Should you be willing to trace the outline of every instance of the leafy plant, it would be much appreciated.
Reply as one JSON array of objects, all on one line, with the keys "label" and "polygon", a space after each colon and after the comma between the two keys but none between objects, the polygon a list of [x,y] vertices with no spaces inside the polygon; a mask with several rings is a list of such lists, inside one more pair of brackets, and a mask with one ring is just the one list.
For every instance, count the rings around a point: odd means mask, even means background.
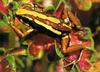
[{"label": "leafy plant", "polygon": [[[65,23],[66,24],[65,27],[71,27],[73,31],[71,32],[67,32],[63,30],[61,33],[63,34],[59,36],[52,33],[47,30],[46,31],[48,32],[43,31],[43,37],[41,33],[42,28],[41,27],[43,26],[40,26],[38,30],[36,23],[32,23],[28,25],[24,26],[24,25],[21,26],[20,24],[24,24],[17,18],[16,11],[19,10],[20,6],[24,4],[22,3],[28,4],[28,2],[32,2],[33,1],[27,0],[18,1],[14,0],[10,2],[9,0],[4,0],[0,1],[0,7],[3,7],[1,8],[0,9],[0,26],[5,27],[5,26],[9,26],[10,33],[9,36],[10,36],[9,39],[10,41],[8,49],[4,48],[5,47],[0,47],[0,65],[1,66],[0,71],[0,72],[4,71],[2,70],[3,65],[1,65],[3,63],[7,62],[8,68],[7,70],[9,70],[8,72],[17,72],[17,68],[19,68],[23,69],[23,72],[25,68],[29,70],[31,66],[30,64],[30,66],[26,63],[30,62],[32,65],[32,61],[34,64],[34,61],[41,60],[44,58],[46,59],[46,63],[48,63],[50,66],[48,70],[50,72],[52,72],[56,70],[56,66],[58,70],[58,72],[61,70],[66,72],[68,70],[71,72],[79,72],[87,70],[92,66],[91,63],[95,61],[96,53],[96,51],[94,47],[94,42],[90,28],[82,26],[83,30],[79,29],[73,24],[73,20],[70,17],[72,15],[65,15],[69,17],[66,18],[65,17],[64,14],[63,16],[65,10],[64,9],[66,8],[70,10],[74,8],[72,7],[70,1],[61,0],[57,0],[58,3],[54,3],[52,2],[54,1],[50,0],[50,3],[45,0],[35,0],[34,3],[37,4],[36,6],[37,8],[39,4],[40,9],[43,5],[43,12],[40,13],[40,17],[43,13],[47,14],[46,13],[48,14],[47,18],[50,14],[52,20],[56,18],[60,21],[62,25],[56,27],[59,27],[58,30],[56,28],[55,30],[60,31],[59,29],[63,27],[63,23]],[[31,24],[36,25],[37,31],[35,28],[34,31],[29,34],[29,36],[24,36],[24,38],[19,37],[19,40],[15,41],[18,42],[19,42],[19,47],[15,48],[14,44],[15,40],[12,40],[18,35],[13,32],[17,30],[15,30],[11,29],[11,25],[15,24],[16,29],[17,28],[19,24],[19,28],[24,34],[24,30],[25,31],[30,28],[32,29]],[[68,53],[64,53],[61,48],[62,48],[61,40],[63,36],[63,35],[67,34],[69,37],[68,45],[65,47],[67,48],[65,49],[74,47],[72,48],[78,48],[74,45],[79,44],[84,45],[85,48],[81,49],[77,49],[77,51],[72,51],[69,49],[69,51]],[[84,1],[83,2],[80,0],[75,0],[75,2],[77,6],[80,10],[86,11],[91,9],[92,3],[90,0]],[[42,19],[37,16],[36,18],[42,22],[43,19]],[[67,23],[63,21],[64,17],[66,21],[67,18],[68,21]],[[30,20],[31,16],[30,15],[26,14],[29,18]],[[45,24],[46,20],[48,23],[48,19],[45,19],[44,23]],[[51,26],[47,26],[53,28],[53,25]],[[46,2],[49,5],[45,5]],[[98,26],[97,30],[100,30]],[[52,22],[51,20],[51,24],[54,24]],[[83,33],[79,34],[81,30],[81,32]],[[68,11],[65,13],[68,14]],[[19,22],[18,24],[15,22]],[[27,23],[25,22],[25,24],[29,24]],[[44,17],[45,18],[45,15],[43,15]],[[70,25],[67,26],[67,24],[68,24]],[[32,9],[33,11],[35,10],[33,9]],[[26,21],[28,21],[27,18]],[[44,29],[45,27],[45,26],[43,27]],[[66,45],[67,43],[67,42],[65,43]],[[50,57],[51,61],[49,59]],[[41,67],[39,68],[43,67],[40,65]],[[51,11],[50,13],[48,12]],[[33,18],[34,20],[34,15]],[[39,34],[41,35],[36,35]],[[80,34],[80,39],[79,37]],[[42,40],[44,41],[39,41]],[[36,14],[38,14],[37,12]],[[18,30],[16,31],[18,32]],[[36,30],[36,34],[35,32]],[[71,49],[73,50],[75,49]],[[52,64],[51,62],[52,60]],[[6,67],[5,65],[4,67]],[[74,25],[71,25],[72,24]],[[47,34],[49,35],[46,35]],[[82,36],[83,35],[85,36]],[[41,39],[42,38],[44,39]],[[46,58],[45,57],[46,55]],[[43,64],[44,66],[44,63]],[[27,67],[29,68],[26,68]],[[6,72],[8,71],[5,71]]]}]

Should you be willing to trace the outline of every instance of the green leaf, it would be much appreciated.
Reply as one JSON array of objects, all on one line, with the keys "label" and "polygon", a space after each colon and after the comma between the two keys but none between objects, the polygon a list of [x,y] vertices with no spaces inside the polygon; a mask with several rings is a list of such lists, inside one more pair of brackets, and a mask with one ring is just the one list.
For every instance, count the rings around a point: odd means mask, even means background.
[{"label": "green leaf", "polygon": [[9,15],[12,19],[13,17],[13,13],[10,9],[9,11]]},{"label": "green leaf", "polygon": [[52,6],[47,6],[45,10],[45,11],[54,10],[55,10],[55,9],[54,5],[50,5]]},{"label": "green leaf", "polygon": [[16,72],[16,65],[14,56],[10,55],[6,57],[6,59],[9,63],[10,67],[12,67],[12,70],[15,72]]},{"label": "green leaf", "polygon": [[60,58],[64,58],[64,56],[59,48],[57,48],[57,46],[56,39],[54,43],[55,43],[55,49],[56,53]]},{"label": "green leaf", "polygon": [[27,41],[26,40],[22,42],[22,45],[28,45]]},{"label": "green leaf", "polygon": [[77,70],[77,72],[81,72],[79,67],[77,66],[79,65],[75,65]]},{"label": "green leaf", "polygon": [[25,68],[25,64],[24,64],[23,60],[18,57],[15,58],[18,64],[23,68]]},{"label": "green leaf", "polygon": [[97,53],[95,52],[93,52],[89,61],[91,62],[89,63],[95,62],[97,58]]},{"label": "green leaf", "polygon": [[73,64],[73,65],[70,72],[81,72],[79,68],[76,64]]},{"label": "green leaf", "polygon": [[2,21],[1,19],[0,22],[0,26],[6,26],[10,23],[9,22],[7,15],[0,11],[0,15],[4,16],[3,17]]},{"label": "green leaf", "polygon": [[4,15],[3,17],[3,21],[7,24],[9,24],[9,21],[7,15]]},{"label": "green leaf", "polygon": [[83,37],[84,40],[88,40],[92,38],[92,33],[90,28],[86,27],[85,28],[86,32],[87,30],[87,35]]},{"label": "green leaf", "polygon": [[75,66],[76,65],[73,65],[70,72],[78,72]]},{"label": "green leaf", "polygon": [[13,8],[12,9],[13,11],[18,9],[19,7],[19,6],[18,2],[14,1],[12,2]]},{"label": "green leaf", "polygon": [[7,26],[7,24],[2,20],[0,20],[0,26]]}]

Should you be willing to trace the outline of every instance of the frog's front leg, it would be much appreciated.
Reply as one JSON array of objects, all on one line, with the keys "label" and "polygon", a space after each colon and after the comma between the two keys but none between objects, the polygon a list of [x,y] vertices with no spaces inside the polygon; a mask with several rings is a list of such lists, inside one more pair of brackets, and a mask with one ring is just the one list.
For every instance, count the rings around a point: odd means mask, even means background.
[{"label": "frog's front leg", "polygon": [[66,34],[62,36],[61,43],[61,47],[62,45],[61,49],[63,53],[66,53],[66,51],[68,47],[70,39],[68,35]]},{"label": "frog's front leg", "polygon": [[70,39],[69,35],[64,35],[66,36],[63,36],[61,41],[62,49],[61,49],[64,54],[73,52],[78,50],[85,49],[87,48],[82,44],[77,44],[69,46]]}]

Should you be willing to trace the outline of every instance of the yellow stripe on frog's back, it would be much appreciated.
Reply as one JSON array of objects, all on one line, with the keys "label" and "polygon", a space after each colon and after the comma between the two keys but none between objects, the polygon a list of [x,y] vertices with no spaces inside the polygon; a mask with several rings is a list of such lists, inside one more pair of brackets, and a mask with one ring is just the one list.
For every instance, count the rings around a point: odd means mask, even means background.
[{"label": "yellow stripe on frog's back", "polygon": [[49,30],[58,35],[61,35],[61,32],[57,30],[52,28],[51,26],[47,25],[40,21],[36,19],[33,20],[37,23],[37,24],[42,26]]},{"label": "yellow stripe on frog's back", "polygon": [[27,14],[32,15],[35,17],[37,17],[48,20],[55,23],[60,23],[60,20],[56,18],[44,15],[35,11],[31,11],[24,9],[20,9],[16,11],[16,14],[19,15]]}]

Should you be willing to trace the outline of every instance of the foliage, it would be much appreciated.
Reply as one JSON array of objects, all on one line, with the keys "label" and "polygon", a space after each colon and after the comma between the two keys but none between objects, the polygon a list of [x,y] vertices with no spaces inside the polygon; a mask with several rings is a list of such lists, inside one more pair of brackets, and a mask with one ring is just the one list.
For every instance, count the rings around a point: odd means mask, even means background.
[{"label": "foliage", "polygon": [[9,24],[9,19],[7,15],[2,12],[0,12],[0,15],[3,16],[2,20],[0,20],[0,26],[5,26]]},{"label": "foliage", "polygon": [[55,41],[55,49],[56,53],[60,58],[64,58],[64,56],[59,48],[57,47],[56,40]]},{"label": "foliage", "polygon": [[[58,19],[59,21],[61,18],[61,22],[63,22],[64,15],[62,15],[64,10],[64,8],[66,8],[70,10],[74,8],[71,5],[70,1],[61,0],[57,0],[57,3],[53,3],[53,2],[54,1],[50,0],[52,2],[48,2],[45,0],[35,0],[34,2],[30,0],[24,0],[20,1],[15,0],[9,1],[11,0],[4,0],[0,1],[0,2],[0,26],[2,27],[9,26],[9,37],[10,42],[8,48],[8,49],[0,47],[0,62],[4,61],[4,60],[8,61],[9,67],[11,67],[11,71],[16,72],[17,72],[17,68],[19,68],[23,69],[23,72],[25,67],[29,66],[27,63],[29,59],[31,63],[44,58],[45,55],[46,57],[46,63],[50,64],[49,69],[47,69],[51,72],[55,71],[54,69],[57,67],[62,67],[59,69],[64,69],[62,70],[65,71],[68,69],[64,68],[64,67],[68,65],[68,67],[70,70],[70,72],[81,72],[82,68],[82,67],[86,66],[88,68],[87,71],[91,66],[90,62],[91,63],[94,62],[96,58],[96,51],[94,47],[94,42],[92,33],[90,28],[88,27],[82,27],[84,28],[83,31],[85,30],[86,31],[83,33],[81,33],[84,35],[80,40],[78,36],[78,31],[80,31],[80,29],[76,29],[72,31],[74,32],[67,32],[69,33],[70,41],[68,41],[68,48],[76,44],[82,43],[88,50],[88,51],[85,50],[78,50],[79,53],[75,52],[77,51],[67,53],[63,53],[62,49],[61,48],[61,36],[64,36],[62,35],[57,37],[57,34],[56,36],[56,40],[54,35],[54,38],[52,32],[50,37],[48,33],[49,31],[43,34],[48,34],[48,41],[47,44],[45,38],[44,41],[47,45],[40,43],[40,45],[38,45],[37,41],[35,44],[35,39],[34,38],[37,33],[38,33],[42,32],[34,29],[33,33],[32,31],[29,36],[24,36],[24,38],[19,37],[19,40],[16,41],[12,39],[18,36],[15,30],[11,29],[11,25],[15,23],[16,29],[20,23],[22,24],[24,24],[20,22],[22,21],[18,19],[16,15],[16,12],[19,8],[20,10],[21,5],[23,5],[23,3],[27,3],[26,4],[31,2],[31,4],[34,3],[38,5],[39,5],[40,9],[43,5],[44,7],[43,12],[40,13],[42,14],[47,13],[49,17],[49,15],[53,17]],[[85,1],[77,3],[82,0],[75,0],[75,2],[77,6],[80,10],[86,11],[90,10],[92,6],[92,2],[90,2],[90,0]],[[33,42],[36,47],[34,48],[33,49],[34,45],[31,49],[34,51],[37,51],[36,50],[39,52],[38,55],[35,56],[31,55],[29,50]],[[25,26],[20,26],[21,31],[23,31],[22,33],[28,29],[30,28],[32,29],[31,25],[30,24]],[[51,60],[50,62],[48,58],[49,57],[53,60],[53,57],[56,57],[54,58],[55,60],[51,64]],[[15,46],[17,42],[19,43],[19,47],[15,47]],[[99,31],[100,31],[100,27],[95,28]],[[68,15],[67,19],[71,20],[69,15]],[[30,70],[30,67],[26,68],[29,70]],[[35,50],[35,48],[39,48],[41,49],[37,49]],[[61,4],[63,4],[63,6],[61,7]],[[81,55],[82,51],[86,51],[82,53]],[[60,7],[63,9],[59,9]],[[29,24],[27,23],[25,22],[25,24]],[[85,32],[88,34],[84,34]],[[49,38],[50,38],[52,39],[49,40]],[[51,11],[50,12],[50,13],[47,12]],[[73,29],[75,28],[73,27],[72,27]],[[47,3],[48,5],[45,4]],[[72,20],[71,22],[73,23]],[[34,22],[33,25],[35,24]],[[63,30],[62,33],[64,32]],[[70,36],[73,35],[72,37]],[[53,40],[54,42],[51,41]],[[36,54],[35,52],[33,53]],[[58,65],[60,64],[61,66]],[[45,28],[44,26],[43,28]],[[59,29],[58,31],[60,31]],[[36,34],[35,33],[36,30]],[[32,40],[33,38],[34,40]],[[57,70],[59,71],[61,70]],[[20,57],[21,56],[23,57]],[[63,61],[64,60],[66,61]]]}]

